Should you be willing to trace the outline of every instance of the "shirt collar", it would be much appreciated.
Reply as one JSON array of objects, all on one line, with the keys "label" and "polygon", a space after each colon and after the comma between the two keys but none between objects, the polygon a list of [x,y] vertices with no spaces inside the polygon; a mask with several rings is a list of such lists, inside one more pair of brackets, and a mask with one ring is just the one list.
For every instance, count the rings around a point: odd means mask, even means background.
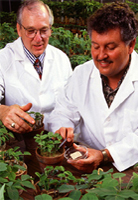
[{"label": "shirt collar", "polygon": [[39,55],[41,56],[36,57],[31,53],[30,52],[23,44],[23,48],[26,55],[33,65],[35,61],[37,58],[40,60],[41,64],[43,64],[45,55],[45,52],[42,53],[44,54]]}]

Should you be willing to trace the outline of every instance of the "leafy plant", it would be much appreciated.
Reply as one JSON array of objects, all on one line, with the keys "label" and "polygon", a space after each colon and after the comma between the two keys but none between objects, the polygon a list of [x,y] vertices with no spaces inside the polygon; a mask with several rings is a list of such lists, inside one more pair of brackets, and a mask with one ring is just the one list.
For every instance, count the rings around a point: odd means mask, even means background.
[{"label": "leafy plant", "polygon": [[[130,183],[123,183],[123,177],[126,176],[124,173],[114,173],[113,175],[109,174],[108,176],[103,178],[100,184],[96,184],[94,189],[92,190],[87,190],[87,192],[91,194],[95,194],[98,198],[99,199],[106,199],[104,200],[113,199],[127,200],[130,199],[138,199],[138,179],[138,174],[134,173],[129,182]],[[103,173],[102,171],[101,174]]]},{"label": "leafy plant", "polygon": [[20,151],[18,146],[16,146],[16,147],[8,149],[8,150],[1,151],[0,154],[0,161],[6,162],[12,165],[13,165],[13,162],[9,162],[12,160],[14,160],[14,165],[15,164],[18,164],[19,162],[19,161],[23,160],[23,156],[26,155],[31,155],[30,153],[26,151],[24,152],[22,152]]},{"label": "leafy plant", "polygon": [[18,36],[16,32],[15,33],[15,29],[11,27],[10,23],[7,23],[5,22],[1,25],[0,23],[0,49],[4,47],[5,47],[6,44],[10,42],[12,42],[16,39],[17,39]]},{"label": "leafy plant", "polygon": [[[123,181],[123,177],[127,175],[123,173],[113,173],[113,169],[108,170],[107,172],[103,172],[102,168],[97,170],[95,170],[90,174],[83,174],[80,179],[78,179],[71,174],[70,172],[64,170],[59,176],[60,177],[64,177],[68,184],[60,183],[60,178],[58,182],[62,185],[56,188],[59,194],[60,193],[65,193],[69,192],[68,198],[66,199],[77,200],[84,200],[88,199],[101,200],[109,200],[114,199],[123,200],[138,199],[138,174],[134,173],[133,174],[133,175],[128,183],[124,183]],[[38,174],[38,177],[44,182],[45,179],[43,175]],[[59,200],[61,199],[63,200],[67,198],[59,198]],[[49,171],[49,176],[51,172],[52,171]],[[49,180],[47,175],[47,181]],[[39,194],[38,199],[39,200],[40,195]],[[50,169],[54,171],[52,168]],[[70,185],[70,181],[72,181],[71,183]],[[36,199],[34,200],[37,200],[37,196]]]},{"label": "leafy plant", "polygon": [[21,175],[21,177],[20,178],[16,178],[16,173],[18,169],[18,168],[13,167],[5,163],[0,162],[0,195],[5,197],[2,200],[6,199],[5,200],[9,199],[13,200],[22,200],[22,199],[19,195],[19,191],[22,190],[27,190],[24,188],[30,188],[35,189],[35,188],[32,182],[33,179],[28,175]]},{"label": "leafy plant", "polygon": [[43,155],[50,157],[56,156],[55,155],[58,151],[59,153],[59,144],[61,143],[62,137],[60,134],[56,133],[48,132],[47,134],[43,134],[44,132],[42,131],[41,133],[36,135],[35,137],[34,135],[35,142],[39,143],[38,144],[38,147],[40,151],[40,154]]},{"label": "leafy plant", "polygon": [[43,123],[44,115],[38,112],[30,111],[28,112],[27,112],[33,119],[34,117],[35,123],[36,124],[32,124],[25,120],[24,121],[29,124],[29,127],[30,125],[33,129],[34,130],[35,130],[43,126]]},{"label": "leafy plant", "polygon": [[66,30],[62,27],[56,28],[52,27],[52,35],[49,40],[49,43],[54,46],[62,50],[63,51],[68,55],[69,55],[70,50],[71,46],[71,42],[73,37],[73,34],[70,32],[72,31]]},{"label": "leafy plant", "polygon": [[1,120],[0,123],[0,147],[10,139],[11,138],[9,137],[14,138],[14,136],[12,132],[9,132],[9,131],[4,125]]},{"label": "leafy plant", "polygon": [[38,172],[34,173],[38,176],[39,180],[38,184],[42,190],[43,189],[44,189],[48,191],[48,190],[52,189],[56,190],[58,186],[59,186],[64,183],[67,183],[67,174],[65,172],[65,168],[62,166],[56,166],[55,168],[52,166],[46,166],[44,170],[44,172],[45,173],[41,174]]}]

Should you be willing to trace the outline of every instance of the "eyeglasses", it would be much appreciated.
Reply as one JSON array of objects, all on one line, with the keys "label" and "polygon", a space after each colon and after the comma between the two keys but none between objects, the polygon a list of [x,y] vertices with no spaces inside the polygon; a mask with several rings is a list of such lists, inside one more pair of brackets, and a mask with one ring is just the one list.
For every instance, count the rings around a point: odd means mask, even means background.
[{"label": "eyeglasses", "polygon": [[44,38],[48,38],[50,35],[50,31],[48,31],[52,28],[45,28],[37,30],[35,29],[29,28],[25,28],[21,23],[20,25],[24,28],[26,36],[30,38],[34,38],[38,31],[39,31],[41,37]]}]

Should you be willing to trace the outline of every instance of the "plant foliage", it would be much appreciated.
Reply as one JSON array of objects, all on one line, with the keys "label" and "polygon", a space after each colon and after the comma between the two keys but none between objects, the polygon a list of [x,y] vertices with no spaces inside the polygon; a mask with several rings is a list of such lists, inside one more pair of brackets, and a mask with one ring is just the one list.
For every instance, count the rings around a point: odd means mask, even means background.
[{"label": "plant foliage", "polygon": [[34,135],[35,142],[39,143],[38,144],[38,147],[40,151],[40,154],[43,155],[50,157],[53,157],[59,150],[59,144],[61,143],[62,137],[60,134],[56,133],[49,132],[46,134],[44,134],[43,130],[41,133],[36,135],[35,137]]}]

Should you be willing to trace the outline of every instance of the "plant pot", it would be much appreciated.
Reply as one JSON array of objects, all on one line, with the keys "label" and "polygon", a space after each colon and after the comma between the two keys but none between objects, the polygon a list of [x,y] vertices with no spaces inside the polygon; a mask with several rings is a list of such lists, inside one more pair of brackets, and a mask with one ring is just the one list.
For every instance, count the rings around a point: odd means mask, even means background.
[{"label": "plant pot", "polygon": [[40,149],[36,148],[35,152],[37,160],[38,160],[41,172],[44,173],[44,168],[48,165],[61,165],[62,162],[64,158],[64,154],[65,150],[64,148],[63,151],[61,154],[54,157],[50,157],[42,156],[40,155],[39,150]]},{"label": "plant pot", "polygon": [[[21,175],[26,175],[27,174],[27,166],[23,161],[19,161],[19,164],[17,164],[23,166],[26,170],[20,170],[16,172],[16,179],[21,177]],[[6,163],[11,163],[9,162],[13,163],[12,165],[14,165],[14,164],[14,160],[7,160]],[[7,176],[7,178],[8,178],[8,177]]]},{"label": "plant pot", "polygon": [[42,156],[40,155],[39,150],[40,149],[36,148],[35,152],[36,154],[36,158],[37,156],[38,161],[48,165],[55,164],[61,162],[64,158],[64,154],[65,150],[63,149],[61,154],[56,155],[58,156],[55,155],[54,157],[50,157]]},{"label": "plant pot", "polygon": [[37,146],[37,142],[36,144],[34,137],[36,134],[40,134],[43,130],[44,132],[44,123],[43,126],[30,132],[24,133],[23,136],[24,142],[26,146],[26,150],[30,151],[31,150],[35,150]]}]

